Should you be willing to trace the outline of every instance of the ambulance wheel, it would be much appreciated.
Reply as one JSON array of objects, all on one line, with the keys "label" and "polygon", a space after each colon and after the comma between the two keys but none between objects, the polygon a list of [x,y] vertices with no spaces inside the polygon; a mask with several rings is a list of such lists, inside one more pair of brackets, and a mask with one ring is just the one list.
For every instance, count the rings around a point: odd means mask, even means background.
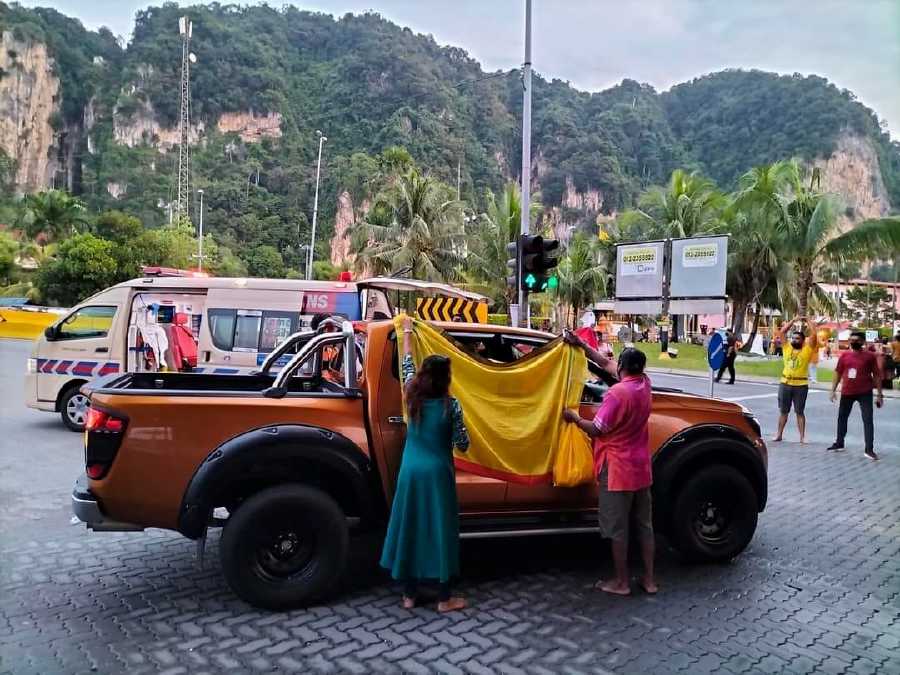
[{"label": "ambulance wheel", "polygon": [[70,430],[76,432],[82,432],[84,429],[90,402],[88,398],[79,391],[83,383],[78,383],[69,387],[60,399],[59,411],[64,425]]}]

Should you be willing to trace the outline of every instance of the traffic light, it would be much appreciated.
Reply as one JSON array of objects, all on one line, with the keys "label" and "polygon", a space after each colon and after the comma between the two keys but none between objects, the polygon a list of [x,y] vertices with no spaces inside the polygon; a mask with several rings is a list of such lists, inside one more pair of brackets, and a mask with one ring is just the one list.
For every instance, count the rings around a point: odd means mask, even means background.
[{"label": "traffic light", "polygon": [[545,239],[538,235],[522,235],[521,240],[521,262],[520,279],[522,289],[531,293],[537,293],[555,289],[558,285],[558,278],[550,271],[558,265],[558,259],[555,254],[560,245],[558,240]]},{"label": "traffic light", "polygon": [[507,284],[518,292],[520,278],[519,271],[519,262],[518,249],[520,241],[520,237],[516,237],[516,239],[507,245],[507,252],[508,256],[507,265],[508,271]]}]

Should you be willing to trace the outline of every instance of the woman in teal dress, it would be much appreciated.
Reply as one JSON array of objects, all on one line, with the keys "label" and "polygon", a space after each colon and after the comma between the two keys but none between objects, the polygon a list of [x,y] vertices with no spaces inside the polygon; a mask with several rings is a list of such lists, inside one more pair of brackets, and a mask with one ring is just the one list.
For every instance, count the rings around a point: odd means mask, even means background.
[{"label": "woman in teal dress", "polygon": [[429,356],[423,361],[420,372],[416,373],[411,351],[411,321],[408,317],[403,324],[403,358],[402,367],[408,418],[407,436],[380,565],[390,571],[392,577],[404,584],[403,607],[415,607],[418,585],[423,581],[437,581],[439,585],[438,611],[446,612],[466,607],[464,598],[451,596],[450,583],[459,573],[459,516],[452,452],[454,447],[464,452],[469,447],[469,439],[458,400],[449,396],[450,361],[444,356]]}]

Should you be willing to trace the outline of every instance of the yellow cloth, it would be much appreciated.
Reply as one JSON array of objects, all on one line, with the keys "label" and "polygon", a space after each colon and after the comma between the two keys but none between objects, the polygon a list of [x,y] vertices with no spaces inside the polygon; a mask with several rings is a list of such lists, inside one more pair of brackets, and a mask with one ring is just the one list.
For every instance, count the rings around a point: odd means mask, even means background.
[{"label": "yellow cloth", "polygon": [[[510,364],[495,364],[475,357],[462,349],[444,334],[424,322],[413,321],[413,358],[418,368],[427,356],[438,354],[450,357],[452,377],[450,393],[460,401],[470,438],[470,447],[466,453],[456,453],[455,460],[457,467],[475,474],[526,484],[547,483],[552,482],[554,461],[564,427],[569,426],[561,418],[563,407],[578,409],[588,371],[586,358],[581,350],[570,347],[561,340],[556,340]],[[403,317],[397,317],[394,324],[401,335]]]},{"label": "yellow cloth", "polygon": [[593,454],[592,444],[588,436],[576,424],[566,424],[561,433],[553,469],[553,484],[560,487],[571,487],[590,482],[594,479]]},{"label": "yellow cloth", "polygon": [[797,350],[789,343],[784,345],[783,350],[783,356],[784,366],[782,374],[781,382],[785,384],[796,386],[808,385],[808,367],[813,355],[814,351],[807,340],[801,350]]}]

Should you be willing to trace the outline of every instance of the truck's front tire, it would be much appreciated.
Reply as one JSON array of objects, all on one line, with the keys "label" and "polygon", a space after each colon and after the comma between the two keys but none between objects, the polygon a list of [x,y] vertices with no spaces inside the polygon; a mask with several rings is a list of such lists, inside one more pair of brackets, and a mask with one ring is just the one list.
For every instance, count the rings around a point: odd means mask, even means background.
[{"label": "truck's front tire", "polygon": [[235,593],[249,604],[266,609],[279,610],[307,605],[327,594],[340,578],[347,560],[349,536],[345,516],[338,504],[327,494],[316,488],[300,485],[284,485],[263,490],[244,501],[228,519],[220,543],[220,556],[226,581]]},{"label": "truck's front tire", "polygon": [[694,561],[715,562],[730,560],[743,551],[752,539],[757,525],[758,507],[757,496],[749,480],[739,471],[731,466],[718,464],[699,469],[687,480],[675,499],[671,534],[675,546],[686,559]]}]

